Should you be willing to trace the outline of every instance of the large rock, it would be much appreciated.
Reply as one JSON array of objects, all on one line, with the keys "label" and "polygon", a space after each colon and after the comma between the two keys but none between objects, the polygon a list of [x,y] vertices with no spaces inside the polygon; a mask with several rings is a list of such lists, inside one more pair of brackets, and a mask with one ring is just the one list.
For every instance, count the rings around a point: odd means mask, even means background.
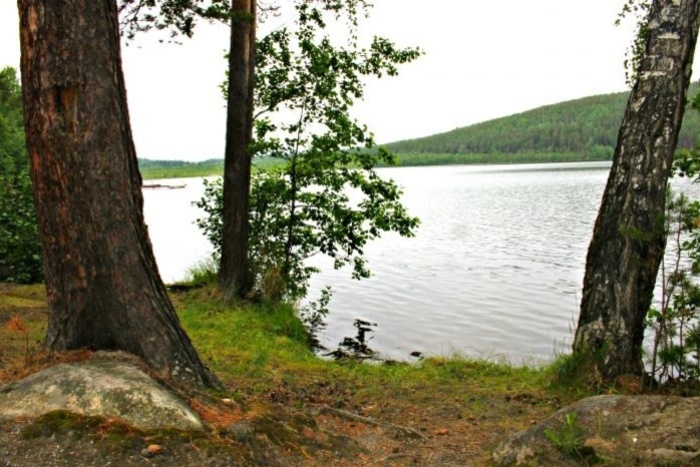
[{"label": "large rock", "polygon": [[[514,435],[499,445],[492,454],[495,465],[569,465],[586,464],[664,466],[700,466],[700,398],[686,398],[655,396],[598,396],[585,399],[559,411],[537,426]],[[567,426],[566,415],[575,413],[575,420]],[[579,449],[570,449],[578,442],[582,443]],[[552,437],[559,442],[552,441]]]},{"label": "large rock", "polygon": [[57,365],[32,375],[23,380],[0,387],[0,421],[24,417],[34,418],[54,410],[65,410],[86,415],[120,419],[135,427],[145,429],[173,428],[190,431],[199,431],[204,429],[200,418],[190,407],[163,387],[132,363],[112,358],[100,358],[78,363]]}]

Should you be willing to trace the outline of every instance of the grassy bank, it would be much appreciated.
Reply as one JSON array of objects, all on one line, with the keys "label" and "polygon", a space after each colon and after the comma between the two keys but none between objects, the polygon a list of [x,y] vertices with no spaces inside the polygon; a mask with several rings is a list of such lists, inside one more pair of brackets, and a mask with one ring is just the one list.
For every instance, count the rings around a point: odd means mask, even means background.
[{"label": "grassy bank", "polygon": [[[139,159],[139,168],[143,179],[191,178],[192,177],[220,176],[223,174],[224,163],[223,159],[214,159],[198,162],[178,161]],[[281,163],[277,160],[258,158],[254,161],[253,167],[253,171],[270,168]]]},{"label": "grassy bank", "polygon": [[[553,385],[548,368],[531,368],[458,357],[425,359],[413,364],[393,362],[382,364],[343,363],[319,358],[308,349],[306,332],[289,305],[244,304],[232,306],[222,302],[213,288],[204,288],[171,294],[182,323],[202,357],[224,383],[227,397],[233,399],[248,414],[265,404],[280,405],[287,409],[316,414],[316,421],[327,430],[355,439],[371,436],[374,441],[370,450],[362,455],[363,462],[374,462],[401,451],[421,465],[476,465],[487,463],[492,449],[509,434],[527,427],[565,405],[589,394],[585,387]],[[39,343],[46,327],[46,309],[41,286],[3,286],[0,290],[0,385],[19,378],[49,363],[57,361],[56,357],[47,358]],[[420,443],[397,440],[376,426],[333,419],[319,412],[326,406],[394,426],[406,427],[425,437]],[[315,460],[301,465],[323,465]],[[353,462],[338,465],[358,465]]]},{"label": "grassy bank", "polygon": [[201,177],[215,175],[221,175],[223,172],[223,160],[211,160],[200,162],[172,161],[158,161],[143,159],[139,159],[139,168],[143,179],[185,178],[190,177]]}]

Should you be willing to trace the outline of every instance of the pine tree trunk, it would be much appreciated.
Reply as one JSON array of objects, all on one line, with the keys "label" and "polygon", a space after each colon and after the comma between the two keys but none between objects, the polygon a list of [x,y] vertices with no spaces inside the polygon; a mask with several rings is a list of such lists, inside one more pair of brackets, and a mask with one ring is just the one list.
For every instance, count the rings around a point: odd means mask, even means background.
[{"label": "pine tree trunk", "polygon": [[626,373],[640,374],[643,370],[642,351],[645,318],[651,303],[656,278],[666,241],[663,225],[665,193],[684,111],[698,29],[700,0],[656,0],[651,4],[645,49],[620,130],[612,167],[588,252],[580,315],[573,348],[575,353],[594,356],[603,377],[609,380]]},{"label": "pine tree trunk", "polygon": [[163,376],[200,387],[219,386],[218,381],[201,362],[189,339],[182,329],[160,278],[143,218],[141,184],[129,121],[121,62],[115,0],[76,1],[20,0],[22,85],[26,135],[42,248],[49,308],[49,318],[46,342],[50,349],[63,350],[82,348],[123,350],[139,356]]},{"label": "pine tree trunk", "polygon": [[252,140],[255,35],[256,15],[256,0],[232,0],[232,8],[234,15],[231,25],[231,38],[229,56],[229,75],[227,113],[227,129],[224,171],[222,252],[219,277],[220,287],[228,297],[245,297],[251,290],[253,282],[248,255],[251,161],[249,146]]}]

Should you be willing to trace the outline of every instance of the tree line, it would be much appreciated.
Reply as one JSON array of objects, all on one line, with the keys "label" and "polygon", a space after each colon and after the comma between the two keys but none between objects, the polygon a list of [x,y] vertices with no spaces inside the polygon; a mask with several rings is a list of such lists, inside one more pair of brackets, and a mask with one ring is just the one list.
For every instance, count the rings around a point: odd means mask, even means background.
[{"label": "tree line", "polygon": [[193,162],[177,160],[156,160],[139,158],[138,163],[140,171],[144,179],[155,178],[165,178],[192,177],[214,175],[223,173],[223,159],[210,159],[197,162]]},{"label": "tree line", "polygon": [[[576,154],[583,160],[598,160],[611,159],[616,145],[621,122],[630,93],[622,92],[612,94],[592,96],[541,107],[521,113],[484,122],[430,136],[391,143],[386,147],[399,155],[415,153],[429,154],[446,154],[467,156],[491,154],[507,156],[511,154]],[[678,149],[695,147],[700,133],[700,115],[694,112],[686,112],[678,139]],[[690,85],[689,94],[693,96],[700,90],[698,83]]]}]

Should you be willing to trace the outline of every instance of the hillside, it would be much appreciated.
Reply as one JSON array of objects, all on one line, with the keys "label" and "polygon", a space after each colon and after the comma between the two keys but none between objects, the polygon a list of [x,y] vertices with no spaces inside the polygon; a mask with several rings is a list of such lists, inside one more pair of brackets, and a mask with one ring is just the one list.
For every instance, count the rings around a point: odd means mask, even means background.
[{"label": "hillside", "polygon": [[[615,147],[617,136],[629,93],[623,92],[613,94],[593,96],[538,108],[518,114],[492,120],[426,137],[396,142],[385,145],[400,156],[420,153],[427,157],[431,154],[448,155],[475,155],[480,160],[485,155],[494,155],[500,160],[512,154],[516,160],[526,154],[576,154],[582,159],[607,159],[611,157]],[[678,147],[692,148],[700,135],[700,114],[690,109],[686,112]],[[698,83],[693,83],[688,96],[696,96],[699,87]]]},{"label": "hillside", "polygon": [[[385,146],[397,154],[399,165],[435,165],[448,164],[552,162],[611,159],[615,147],[618,132],[629,94],[624,92],[605,95],[598,95],[546,106],[442,133],[421,138],[390,143]],[[211,159],[201,162],[138,159],[143,178],[168,178],[201,176],[222,174],[223,159]],[[700,134],[700,113],[688,107],[679,139],[679,148],[693,148]],[[274,160],[256,158],[255,167],[262,168],[275,164]],[[692,83],[688,96],[696,96],[700,88],[699,83]]]}]

